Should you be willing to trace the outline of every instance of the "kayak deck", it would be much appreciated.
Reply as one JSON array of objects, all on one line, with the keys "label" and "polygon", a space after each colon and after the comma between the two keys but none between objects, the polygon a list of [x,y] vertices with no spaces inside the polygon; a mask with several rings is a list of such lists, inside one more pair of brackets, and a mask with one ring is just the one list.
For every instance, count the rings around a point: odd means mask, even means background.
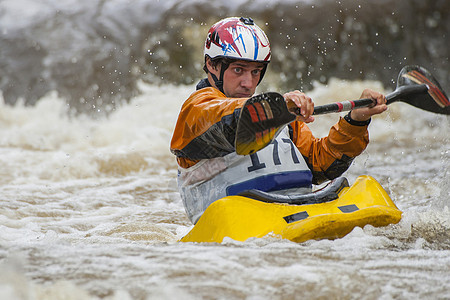
[{"label": "kayak deck", "polygon": [[228,196],[213,202],[207,209],[189,233],[180,240],[184,242],[214,242],[221,243],[225,237],[240,241],[244,241],[252,237],[265,237],[268,233],[296,242],[302,242],[312,239],[333,239],[342,237],[351,232],[355,226],[362,227],[369,224],[376,227],[386,226],[400,222],[402,213],[395,205],[386,192],[376,180],[369,176],[360,176],[351,187],[345,187],[339,193],[339,198],[332,201],[318,204],[294,205],[267,203],[240,196]]}]

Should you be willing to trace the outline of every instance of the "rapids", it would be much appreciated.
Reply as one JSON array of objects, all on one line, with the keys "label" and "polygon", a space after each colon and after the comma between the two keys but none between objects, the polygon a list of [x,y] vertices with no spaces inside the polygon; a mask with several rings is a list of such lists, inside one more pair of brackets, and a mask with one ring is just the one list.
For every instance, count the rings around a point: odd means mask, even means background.
[{"label": "rapids", "polygon": [[[448,1],[329,1],[264,1],[236,0],[229,1],[171,0],[56,1],[4,0],[0,2],[0,223],[0,299],[389,299],[450,299],[450,164],[449,117],[423,111],[403,103],[392,104],[386,113],[373,119],[369,128],[371,143],[345,174],[351,184],[358,175],[367,174],[377,178],[404,214],[400,223],[382,228],[356,228],[343,239],[314,241],[297,244],[270,236],[239,242],[228,239],[221,244],[198,244],[177,242],[193,227],[186,216],[176,185],[177,168],[174,156],[169,151],[170,138],[182,103],[194,89],[196,81],[202,76],[201,65],[190,51],[201,47],[204,33],[213,20],[230,13],[256,15],[255,20],[264,20],[273,40],[291,39],[284,53],[280,47],[259,91],[303,88],[318,105],[340,100],[357,99],[365,87],[388,93],[394,88],[396,73],[406,63],[424,64],[449,93],[448,84]],[[297,21],[305,25],[298,37],[314,39],[318,48],[300,50],[307,58],[294,64],[287,58],[298,49],[292,33],[285,30]],[[317,137],[325,136],[339,116],[332,114],[318,117],[311,127]],[[325,50],[319,40],[324,38],[332,23],[342,24],[338,31],[331,31]],[[327,23],[323,28],[305,21],[306,15],[319,22],[322,15]],[[373,27],[364,21],[371,12],[379,14]],[[413,10],[419,18],[417,24],[408,19]],[[346,65],[335,64],[333,57],[345,58]],[[397,36],[403,43],[389,44]],[[413,39],[414,31],[425,39]],[[164,53],[161,45],[170,46]],[[372,48],[363,47],[366,41]]]},{"label": "rapids", "polygon": [[[191,227],[176,189],[176,164],[173,156],[168,150],[171,133],[180,105],[195,87],[141,85],[142,95],[123,104],[108,117],[94,119],[83,115],[69,116],[65,102],[54,94],[43,97],[34,107],[0,105],[0,198],[0,299],[7,299],[212,299],[243,299],[348,298],[355,299],[448,298],[450,269],[449,155],[448,118],[425,112],[402,103],[392,104],[385,115],[375,118],[370,126],[371,144],[345,175],[352,181],[358,174],[369,174],[379,180],[404,214],[401,223],[383,228],[357,228],[347,236],[338,240],[310,241],[300,244],[269,237],[250,240],[244,243],[228,240],[221,244],[184,244],[177,242]],[[333,95],[343,92],[345,97],[358,97],[362,86],[384,91],[380,82],[361,82],[332,79],[329,86],[318,84],[310,93],[317,103],[326,103]],[[312,127],[317,136],[323,136],[337,119],[337,114],[318,117]]]}]

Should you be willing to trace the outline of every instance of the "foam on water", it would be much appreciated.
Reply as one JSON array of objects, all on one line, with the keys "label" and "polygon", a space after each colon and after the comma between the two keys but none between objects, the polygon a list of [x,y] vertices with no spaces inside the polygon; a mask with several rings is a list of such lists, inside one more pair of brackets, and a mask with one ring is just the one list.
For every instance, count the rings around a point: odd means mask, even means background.
[{"label": "foam on water", "polygon": [[[391,105],[387,114],[375,118],[370,126],[371,143],[365,153],[356,159],[346,176],[352,181],[360,174],[369,174],[379,180],[403,212],[401,223],[383,228],[356,228],[348,236],[337,240],[310,241],[300,244],[280,240],[272,236],[241,242],[226,239],[223,244],[186,244],[177,242],[191,227],[176,189],[176,162],[169,150],[171,134],[182,102],[194,90],[193,86],[156,86],[141,84],[142,95],[120,106],[108,116],[91,117],[68,114],[65,102],[52,93],[43,98],[33,107],[18,105],[12,107],[0,104],[0,199],[0,299],[179,299],[218,298],[222,299],[349,298],[357,299],[426,298],[446,298],[450,289],[450,225],[448,171],[448,118],[428,113],[401,103]],[[318,104],[345,99],[358,99],[363,86],[383,91],[379,82],[352,82],[335,79],[327,86],[317,84],[311,95]],[[317,136],[325,136],[338,115],[318,116],[312,127]]]}]

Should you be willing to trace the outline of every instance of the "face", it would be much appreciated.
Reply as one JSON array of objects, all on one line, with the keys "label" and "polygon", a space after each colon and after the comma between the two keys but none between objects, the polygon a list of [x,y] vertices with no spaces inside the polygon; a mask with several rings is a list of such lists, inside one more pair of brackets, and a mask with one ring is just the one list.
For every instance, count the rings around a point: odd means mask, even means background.
[{"label": "face", "polygon": [[[260,79],[261,73],[264,67],[263,63],[256,62],[240,61],[236,61],[231,63],[224,73],[223,83],[224,82],[223,88],[226,96],[232,98],[244,98],[251,97],[254,93],[256,89],[258,83]],[[220,65],[217,70],[213,70],[215,75],[219,78],[220,72]]]}]

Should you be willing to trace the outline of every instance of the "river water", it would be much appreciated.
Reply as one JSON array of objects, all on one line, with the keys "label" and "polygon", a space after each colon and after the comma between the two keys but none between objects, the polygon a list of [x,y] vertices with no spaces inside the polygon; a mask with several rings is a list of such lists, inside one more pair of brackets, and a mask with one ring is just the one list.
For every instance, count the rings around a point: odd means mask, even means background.
[{"label": "river water", "polygon": [[[153,82],[144,77],[137,79],[131,96],[120,95],[105,115],[102,105],[80,114],[73,110],[74,100],[62,91],[64,85],[49,75],[61,57],[54,53],[46,58],[46,82],[51,88],[30,105],[25,94],[15,100],[15,106],[6,104],[6,94],[0,105],[0,299],[319,299],[450,299],[450,200],[449,169],[450,163],[449,118],[421,110],[402,103],[391,104],[387,113],[373,119],[369,129],[371,142],[365,152],[357,158],[345,175],[352,183],[359,174],[373,175],[383,186],[403,213],[401,223],[381,228],[356,228],[346,237],[335,240],[308,241],[300,244],[268,237],[240,242],[227,239],[221,244],[198,244],[177,242],[192,226],[186,216],[176,186],[176,162],[169,150],[171,134],[182,102],[188,97],[201,73],[187,85]],[[308,92],[317,104],[357,98],[365,86],[383,92],[391,92],[395,85],[381,80],[338,79],[330,76],[325,83],[313,82]],[[334,114],[317,117],[311,127],[317,137],[324,136],[339,117]],[[32,11],[49,11],[48,6],[63,5],[43,0],[45,6],[33,6],[30,0],[25,20],[34,25]],[[9,13],[21,1],[0,1],[0,8]],[[181,2],[167,1],[156,6],[162,11],[175,4],[180,10]],[[64,4],[78,12],[88,11],[85,4],[83,10],[67,0]],[[1,84],[16,77],[3,70]],[[431,69],[432,73],[443,74],[437,69]],[[67,71],[79,72],[78,66]],[[11,45],[2,40],[2,47]],[[260,90],[268,89],[267,82]],[[125,6],[126,1],[115,1]],[[27,23],[21,19],[16,24]]]}]

